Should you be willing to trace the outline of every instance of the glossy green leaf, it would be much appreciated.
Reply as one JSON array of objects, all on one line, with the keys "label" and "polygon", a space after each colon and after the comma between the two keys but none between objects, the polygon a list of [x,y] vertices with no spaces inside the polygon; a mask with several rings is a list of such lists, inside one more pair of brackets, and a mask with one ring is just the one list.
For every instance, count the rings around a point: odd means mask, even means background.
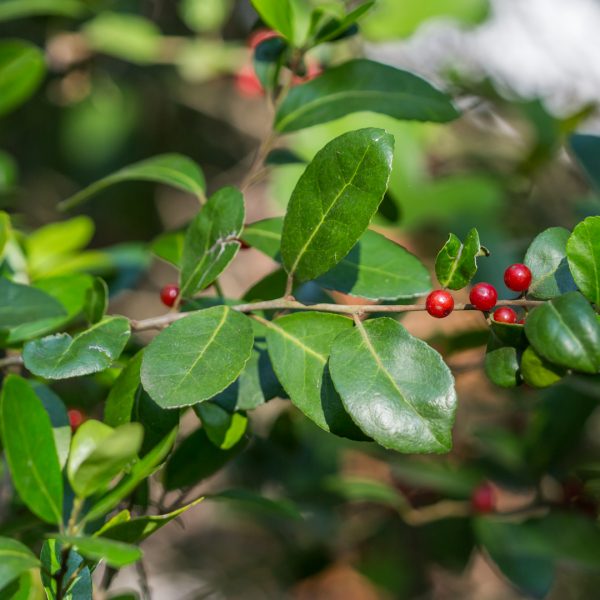
[{"label": "glossy green leaf", "polygon": [[145,455],[170,432],[174,428],[179,426],[181,410],[166,409],[161,407],[140,387],[140,392],[136,397],[131,416],[132,421],[139,423],[144,427],[144,439],[142,447],[140,451],[140,456]]},{"label": "glossy green leaf", "polygon": [[343,134],[328,144],[317,154],[300,179],[291,197],[284,222],[281,245],[283,263],[288,273],[301,281],[312,279],[328,271],[346,256],[367,228],[380,203],[387,188],[391,172],[393,151],[393,137],[379,129],[364,129]]},{"label": "glossy green leaf", "polygon": [[102,529],[100,533],[102,538],[114,540],[132,544],[139,544],[151,535],[204,500],[204,498],[199,498],[193,502],[179,509],[164,515],[157,515],[145,516],[124,521]]},{"label": "glossy green leaf", "polygon": [[554,364],[586,373],[598,373],[600,369],[600,324],[593,309],[579,292],[569,292],[550,301],[532,311],[526,320],[525,331],[530,343],[539,355]]},{"label": "glossy green leaf", "polygon": [[424,342],[413,337],[397,322],[389,318],[368,320],[362,325],[339,335],[332,346],[330,361],[331,377],[347,411],[361,430],[384,447],[407,453],[448,452],[452,445],[451,433],[456,407],[456,396],[453,377],[439,354]]},{"label": "glossy green leaf", "polygon": [[38,568],[24,572],[21,576],[14,580],[6,587],[0,590],[0,600],[42,600],[44,592],[42,586]]},{"label": "glossy green leaf", "polygon": [[543,388],[548,387],[560,381],[565,374],[565,369],[552,364],[537,353],[532,347],[528,347],[523,354],[521,360],[521,375],[524,381],[529,385],[536,388]]},{"label": "glossy green leaf", "polygon": [[0,44],[0,116],[10,112],[33,95],[43,79],[45,72],[45,66],[43,54],[35,45],[19,40],[2,40]]},{"label": "glossy green leaf", "polygon": [[12,328],[39,320],[60,317],[64,317],[67,313],[61,303],[48,294],[36,288],[16,283],[4,278],[0,278],[0,328],[5,329]]},{"label": "glossy green leaf", "polygon": [[244,438],[230,449],[222,450],[212,443],[204,429],[198,429],[182,441],[170,457],[165,467],[163,483],[166,490],[173,490],[192,486],[217,472],[240,453],[247,446]]},{"label": "glossy green leaf", "polygon": [[576,158],[596,190],[600,191],[600,161],[599,157],[600,149],[600,137],[593,135],[577,134],[570,137],[570,144]]},{"label": "glossy green leaf", "polygon": [[183,231],[177,231],[165,233],[155,238],[151,245],[151,251],[159,258],[169,263],[178,268],[180,267],[183,253],[183,249],[185,234]]},{"label": "glossy green leaf", "polygon": [[50,419],[41,401],[25,379],[15,375],[9,375],[4,381],[0,403],[0,422],[2,430],[2,440],[13,483],[21,498],[31,511],[43,520],[56,525],[62,521],[63,488],[61,471]]},{"label": "glossy green leaf", "polygon": [[114,429],[98,421],[88,420],[80,426],[73,438],[67,469],[67,474],[72,487],[76,494],[81,497],[86,497],[106,489],[112,480],[126,467],[135,460],[141,447],[144,432],[142,426],[138,423],[128,423]]},{"label": "glossy green leaf", "polygon": [[320,427],[335,434],[354,439],[366,439],[349,417],[334,386],[329,373],[328,360],[332,345],[339,334],[352,328],[353,324],[351,320],[342,316],[323,313],[297,313],[283,317],[271,322],[266,321],[268,351],[276,374],[295,406]]},{"label": "glossy green leaf", "polygon": [[10,538],[0,537],[0,589],[5,587],[14,580],[30,569],[37,567],[40,564],[38,560],[26,546],[19,542]]},{"label": "glossy green leaf", "polygon": [[320,26],[314,38],[315,44],[319,44],[335,40],[342,36],[367,12],[372,8],[375,3],[374,0],[371,0],[360,5],[341,18],[330,18]]},{"label": "glossy green leaf", "polygon": [[274,128],[283,133],[292,132],[336,119],[354,112],[367,111],[385,114],[397,119],[442,122],[452,121],[460,115],[448,96],[414,74],[390,66],[364,59],[357,59],[326,70],[324,74],[307,83],[294,87],[277,110]]},{"label": "glossy green leaf", "polygon": [[292,6],[290,0],[251,0],[254,7],[262,19],[267,25],[280,33],[289,40],[293,42],[294,36],[294,20]]},{"label": "glossy green leaf", "polygon": [[31,382],[36,394],[41,401],[50,419],[60,466],[62,470],[66,464],[70,449],[71,437],[71,429],[67,409],[58,395],[54,393],[52,389],[45,385],[35,382]]},{"label": "glossy green leaf", "polygon": [[135,356],[130,359],[113,384],[106,401],[104,412],[104,422],[111,427],[117,427],[131,421],[132,413],[136,399],[140,392],[141,375],[140,374],[143,355],[143,351],[139,351]]},{"label": "glossy green leaf", "polygon": [[40,15],[52,15],[75,18],[83,15],[86,11],[86,5],[78,0],[4,0],[0,5],[0,22]]},{"label": "glossy green leaf", "polygon": [[566,247],[570,234],[567,229],[560,227],[554,227],[546,230],[536,237],[527,251],[524,262],[530,269],[532,273],[532,282],[528,292],[531,297],[542,299],[549,299],[564,293],[575,290],[576,286],[574,282],[568,266]]},{"label": "glossy green leaf", "polygon": [[85,522],[91,522],[102,517],[117,506],[121,501],[132,493],[138,486],[143,481],[155,472],[158,467],[164,462],[174,443],[177,434],[178,428],[174,428],[164,439],[142,458],[133,465],[129,474],[124,477],[116,486],[94,504],[85,515]]},{"label": "glossy green leaf", "polygon": [[145,350],[142,364],[141,377],[144,388],[158,405],[164,408],[173,408],[193,405],[211,398],[231,384],[239,375],[250,357],[253,341],[252,327],[248,318],[226,306],[217,306],[193,314],[177,321],[159,334]]},{"label": "glossy green leaf", "polygon": [[579,289],[589,301],[600,307],[600,216],[593,216],[587,218],[576,226],[568,240],[566,248],[568,263],[573,278]]},{"label": "glossy green leaf", "polygon": [[520,382],[520,369],[518,352],[516,348],[508,346],[502,346],[488,350],[485,357],[484,367],[486,374],[493,383],[504,388],[511,388],[517,386]]},{"label": "glossy green leaf", "polygon": [[92,284],[88,289],[86,296],[86,303],[84,307],[85,315],[90,324],[95,324],[102,320],[107,312],[109,291],[106,283],[101,277],[95,277]]},{"label": "glossy green leaf", "polygon": [[[84,559],[72,548],[68,551],[67,566],[66,571],[62,578],[62,597],[66,600],[90,600],[92,596],[92,577],[88,566],[82,566]],[[43,567],[41,573],[43,585],[49,600],[56,600],[58,596],[57,576],[62,571],[62,559],[63,545],[53,539],[49,539],[43,545],[40,557]]]},{"label": "glossy green leaf", "polygon": [[180,282],[181,296],[185,298],[208,287],[229,264],[236,255],[240,247],[238,239],[243,227],[245,215],[244,198],[236,188],[228,187],[220,190],[213,195],[190,224],[185,237],[182,257]]},{"label": "glossy green leaf", "polygon": [[97,193],[115,184],[130,181],[149,181],[164,184],[187,192],[200,199],[204,198],[205,182],[204,176],[198,165],[186,156],[175,154],[163,154],[128,166],[92,184],[58,205],[64,211],[80,204]]},{"label": "glossy green leaf", "polygon": [[120,568],[136,562],[143,557],[143,553],[139,548],[125,543],[106,539],[99,537],[88,537],[56,536],[58,542],[71,545],[83,556],[94,561],[104,560],[108,566],[115,568]]},{"label": "glossy green leaf", "polygon": [[[253,65],[255,74],[264,90],[270,91],[276,89],[279,83],[281,69],[285,59],[288,46],[285,40],[280,37],[274,37],[263,40],[255,47],[253,58]],[[267,163],[265,158],[265,165]]]},{"label": "glossy green leaf", "polygon": [[105,319],[73,337],[68,334],[58,334],[29,342],[24,346],[23,357],[25,365],[33,374],[49,379],[62,379],[86,375],[107,369],[121,354],[130,336],[130,329],[128,320],[123,317],[106,317]]},{"label": "glossy green leaf", "polygon": [[477,229],[471,229],[465,239],[464,243],[455,235],[451,233],[448,240],[436,257],[435,269],[438,280],[442,287],[454,290],[460,290],[468,285],[477,272],[477,257],[487,252],[481,246]]},{"label": "glossy green leaf", "polygon": [[[5,247],[11,236],[11,224],[10,217],[5,211],[0,211],[0,258],[3,255]],[[6,181],[6,178],[2,174],[2,154],[0,154],[0,191],[2,190]]]},{"label": "glossy green leaf", "polygon": [[230,413],[216,403],[210,402],[206,402],[196,406],[195,410],[209,439],[214,445],[223,450],[229,450],[234,446],[243,438],[248,426],[248,418],[244,415],[237,412]]}]

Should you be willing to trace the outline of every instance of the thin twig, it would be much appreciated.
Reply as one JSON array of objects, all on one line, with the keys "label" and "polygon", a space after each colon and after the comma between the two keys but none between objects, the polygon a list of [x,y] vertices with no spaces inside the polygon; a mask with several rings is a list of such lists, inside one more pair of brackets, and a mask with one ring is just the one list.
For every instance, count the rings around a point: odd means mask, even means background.
[{"label": "thin twig", "polygon": [[23,365],[23,359],[21,355],[13,355],[0,359],[0,369],[1,369],[13,366],[19,366]]}]

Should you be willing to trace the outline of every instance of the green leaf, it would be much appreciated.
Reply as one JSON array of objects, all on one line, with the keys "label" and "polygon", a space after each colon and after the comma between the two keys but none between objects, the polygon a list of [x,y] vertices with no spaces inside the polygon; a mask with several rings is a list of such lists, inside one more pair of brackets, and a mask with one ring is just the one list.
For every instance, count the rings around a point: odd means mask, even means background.
[{"label": "green leaf", "polygon": [[301,281],[312,279],[328,271],[345,257],[367,228],[380,203],[387,188],[392,167],[393,137],[380,129],[364,129],[344,134],[328,144],[317,154],[300,179],[290,199],[282,233],[281,252],[286,270]]},{"label": "green leaf", "polygon": [[[66,571],[62,578],[62,597],[68,600],[90,600],[92,596],[92,579],[89,566],[82,566],[84,559],[71,548],[68,552]],[[62,569],[62,558],[63,546],[54,539],[49,539],[43,545],[40,557],[42,562],[42,569],[41,573],[43,585],[49,600],[56,600],[58,596],[57,578]]]},{"label": "green leaf", "polygon": [[[275,90],[279,82],[280,72],[286,57],[287,43],[280,37],[273,37],[265,40],[258,44],[254,51],[253,64],[255,73],[262,86],[265,90]],[[264,164],[269,164],[266,158]]]},{"label": "green leaf", "polygon": [[85,516],[85,522],[91,522],[102,517],[117,506],[121,501],[132,493],[138,486],[143,481],[151,475],[165,459],[172,447],[177,435],[178,428],[174,428],[163,440],[142,458],[133,465],[129,474],[122,479],[117,485],[91,507]]},{"label": "green leaf", "polygon": [[344,476],[346,477],[330,477],[325,482],[326,489],[338,495],[347,501],[352,502],[365,502],[374,503],[389,507],[395,510],[402,510],[407,506],[407,502],[399,492],[391,484],[376,480]]},{"label": "green leaf", "polygon": [[169,263],[178,268],[180,267],[182,258],[185,233],[181,231],[164,233],[153,240],[151,247],[151,251],[159,258]]},{"label": "green leaf", "polygon": [[289,519],[299,520],[303,518],[301,514],[293,503],[285,499],[275,499],[267,498],[249,490],[241,489],[231,489],[216,494],[206,495],[205,500],[223,500],[238,503],[242,507],[264,514],[270,517],[277,516]]},{"label": "green leaf", "polygon": [[579,292],[569,292],[550,301],[532,311],[526,320],[525,331],[528,339],[538,354],[554,364],[586,373],[598,373],[600,369],[600,324],[593,309]]},{"label": "green leaf", "polygon": [[193,405],[211,398],[231,384],[239,375],[250,357],[253,341],[252,327],[248,318],[226,306],[219,306],[197,312],[175,322],[157,336],[145,350],[142,364],[141,375],[143,387],[161,408],[173,408]]},{"label": "green leaf", "polygon": [[101,277],[95,277],[92,284],[88,289],[86,296],[86,303],[84,307],[85,314],[87,319],[90,324],[95,324],[101,321],[104,317],[108,309],[109,291],[106,283]]},{"label": "green leaf", "polygon": [[222,450],[212,443],[204,429],[198,429],[182,441],[170,457],[165,467],[163,483],[165,488],[169,491],[192,486],[215,473],[225,466],[228,462],[239,454],[246,447],[246,440],[243,439],[230,449]]},{"label": "green leaf", "polygon": [[71,430],[70,423],[67,411],[61,399],[48,387],[38,382],[31,382],[36,394],[41,401],[50,419],[60,466],[62,470],[66,464],[70,449],[71,437]]},{"label": "green leaf", "polygon": [[134,405],[139,392],[141,377],[140,373],[143,355],[143,351],[139,351],[134,357],[132,357],[113,384],[106,401],[104,412],[104,422],[111,427],[116,427],[130,422]]},{"label": "green leaf", "polygon": [[600,307],[600,216],[593,216],[587,218],[576,226],[568,240],[566,248],[568,262],[571,273],[579,289],[589,301]]},{"label": "green leaf", "polygon": [[276,217],[259,221],[246,226],[242,234],[241,239],[249,245],[257,249],[268,256],[279,262],[281,261],[280,253],[281,239],[281,235],[283,227],[283,217]]},{"label": "green leaf", "polygon": [[477,272],[477,262],[476,258],[482,254],[482,250],[477,229],[471,229],[467,235],[464,245],[456,235],[451,233],[447,242],[437,255],[435,266],[436,275],[441,286],[454,290],[460,290],[468,285]]},{"label": "green leaf", "polygon": [[50,318],[63,317],[67,314],[61,303],[46,293],[33,287],[19,284],[4,278],[0,278],[0,329],[14,328],[24,324]]},{"label": "green leaf", "polygon": [[67,469],[68,478],[75,493],[80,497],[87,497],[107,488],[113,479],[135,460],[140,449],[143,439],[143,427],[137,423],[128,423],[114,429],[98,421],[88,420],[80,426],[73,438]]},{"label": "green leaf", "polygon": [[521,375],[524,381],[529,385],[536,388],[543,388],[548,387],[560,381],[565,374],[565,369],[553,365],[538,354],[532,347],[528,347],[523,354],[521,360]]},{"label": "green leaf", "polygon": [[43,54],[39,49],[30,43],[19,40],[5,40],[0,42],[0,116],[10,112],[33,95],[40,84],[45,74],[45,66]]},{"label": "green leaf", "polygon": [[392,465],[392,471],[395,478],[413,488],[432,490],[447,496],[463,498],[470,498],[472,491],[482,479],[482,473],[476,468],[452,461],[442,462],[436,459],[419,457],[404,459]]},{"label": "green leaf", "polygon": [[164,184],[187,192],[200,199],[204,199],[205,181],[204,176],[197,164],[187,157],[179,154],[163,154],[128,166],[96,182],[59,204],[59,209],[66,210],[75,207],[99,192],[115,184],[130,181],[149,181]]},{"label": "green leaf", "polygon": [[139,548],[128,544],[98,537],[87,537],[57,536],[55,539],[63,544],[72,546],[83,556],[94,561],[104,560],[108,566],[115,568],[120,568],[136,562],[142,558],[143,554]]},{"label": "green leaf", "polygon": [[53,524],[59,524],[62,520],[63,488],[61,471],[50,419],[42,403],[26,380],[16,375],[9,375],[4,381],[0,405],[0,421],[2,429],[2,440],[13,483],[21,498],[31,511],[43,520]]},{"label": "green leaf", "polygon": [[254,7],[262,19],[267,25],[280,33],[289,40],[293,42],[294,38],[294,19],[292,7],[290,0],[251,0]]},{"label": "green leaf", "polygon": [[600,147],[600,137],[592,135],[577,134],[570,137],[570,144],[577,160],[583,169],[591,183],[597,191],[600,191],[600,161],[599,157]]},{"label": "green leaf", "polygon": [[516,387],[520,382],[520,369],[518,353],[516,348],[508,346],[500,346],[496,348],[488,349],[485,358],[484,366],[486,374],[493,383],[501,387],[506,388]]},{"label": "green leaf", "polygon": [[[0,259],[4,252],[5,247],[11,236],[11,224],[10,217],[5,211],[0,211]],[[0,190],[2,190],[5,183],[8,184],[8,182],[5,182],[6,177],[2,176],[2,159],[4,155],[0,154]]]},{"label": "green leaf", "polygon": [[81,376],[105,370],[120,356],[130,336],[129,321],[123,317],[108,317],[72,338],[69,334],[58,334],[29,342],[24,346],[23,357],[25,366],[34,374],[49,379],[62,379]]},{"label": "green leaf", "polygon": [[336,18],[332,18],[322,25],[317,32],[314,39],[315,45],[330,41],[334,41],[345,34],[362,16],[372,8],[375,3],[374,0],[371,0],[360,5],[340,19]]},{"label": "green leaf", "polygon": [[354,112],[367,111],[385,114],[397,119],[440,122],[446,122],[457,118],[459,114],[448,96],[414,74],[390,66],[364,59],[356,59],[326,70],[324,74],[307,83],[294,87],[277,110],[275,121],[276,130],[283,133],[292,132],[336,119]]},{"label": "green leaf", "polygon": [[76,18],[81,16],[86,12],[86,8],[84,4],[78,0],[4,0],[0,5],[0,22],[40,15],[51,15]]},{"label": "green leaf", "polygon": [[536,237],[527,251],[524,262],[530,269],[532,273],[532,281],[528,293],[532,297],[542,299],[549,299],[559,295],[576,289],[568,264],[566,248],[570,234],[567,229],[560,227],[554,227],[546,230]]},{"label": "green leaf", "polygon": [[120,522],[108,527],[103,527],[99,533],[103,539],[109,539],[132,544],[139,544],[151,535],[204,500],[204,498],[199,498],[193,502],[177,510],[165,515],[145,516]]},{"label": "green leaf", "polygon": [[30,550],[26,546],[19,542],[10,538],[0,537],[0,589],[5,587],[14,580],[30,569],[38,567],[40,563]]},{"label": "green leaf", "polygon": [[212,196],[188,227],[184,242],[180,282],[181,296],[185,298],[208,287],[229,264],[236,255],[240,247],[240,243],[237,239],[242,230],[245,216],[244,200],[242,195],[236,188],[228,187],[220,190]]},{"label": "green leaf", "polygon": [[152,449],[159,442],[175,427],[179,427],[180,417],[180,410],[176,410],[161,408],[140,386],[140,392],[136,397],[131,416],[131,420],[139,423],[144,427],[144,439],[140,454],[142,456]]},{"label": "green leaf", "polygon": [[209,439],[214,445],[223,450],[229,450],[239,442],[243,437],[247,429],[248,423],[248,418],[244,415],[237,412],[230,413],[216,403],[210,402],[206,402],[196,406],[195,410]]},{"label": "green leaf", "polygon": [[332,347],[330,361],[331,376],[347,411],[361,430],[384,447],[407,453],[448,452],[452,445],[451,433],[456,407],[456,396],[453,377],[439,354],[424,342],[413,337],[397,322],[388,317],[369,321],[338,336]]},{"label": "green leaf", "polygon": [[295,406],[322,429],[352,439],[365,439],[364,435],[358,430],[348,415],[330,377],[328,365],[329,354],[334,340],[339,334],[352,328],[352,321],[346,317],[323,313],[296,313],[278,319],[272,322],[266,321],[268,351],[276,374]]}]

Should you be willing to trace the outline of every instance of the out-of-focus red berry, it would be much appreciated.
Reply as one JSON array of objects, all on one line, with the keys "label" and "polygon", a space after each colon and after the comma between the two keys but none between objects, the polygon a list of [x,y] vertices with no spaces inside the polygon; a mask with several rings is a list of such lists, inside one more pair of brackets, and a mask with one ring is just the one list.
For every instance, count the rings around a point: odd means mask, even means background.
[{"label": "out-of-focus red berry", "polygon": [[493,486],[488,482],[484,482],[474,489],[471,496],[471,503],[474,513],[483,514],[494,512],[496,507],[496,496]]},{"label": "out-of-focus red berry", "polygon": [[68,409],[68,415],[69,421],[72,432],[75,433],[80,426],[87,420],[85,413],[78,409]]},{"label": "out-of-focus red berry", "polygon": [[258,78],[252,65],[248,64],[240,68],[240,69],[235,76],[235,85],[236,89],[240,95],[250,98],[254,98],[264,95],[264,90],[262,84]]},{"label": "out-of-focus red berry", "polygon": [[495,287],[488,283],[477,283],[472,289],[470,293],[470,301],[476,309],[483,311],[490,311],[496,304],[498,296]]},{"label": "out-of-focus red berry", "polygon": [[500,323],[504,323],[513,324],[517,322],[517,315],[515,311],[511,308],[507,307],[501,307],[496,310],[493,314],[493,320]]},{"label": "out-of-focus red berry", "polygon": [[445,290],[435,290],[430,293],[426,300],[426,311],[432,316],[436,318],[443,318],[448,316],[452,311],[454,307],[454,300],[451,294]]},{"label": "out-of-focus red berry", "polygon": [[277,37],[281,37],[278,33],[270,29],[258,29],[250,34],[248,38],[248,45],[253,51],[261,43],[269,39]]},{"label": "out-of-focus red berry", "polygon": [[162,303],[168,307],[173,307],[177,300],[180,291],[178,286],[174,284],[168,284],[161,289],[160,296]]},{"label": "out-of-focus red berry", "polygon": [[511,265],[507,268],[504,274],[504,281],[507,287],[512,290],[518,292],[522,292],[529,289],[532,279],[532,274],[530,270],[526,265],[519,263]]}]

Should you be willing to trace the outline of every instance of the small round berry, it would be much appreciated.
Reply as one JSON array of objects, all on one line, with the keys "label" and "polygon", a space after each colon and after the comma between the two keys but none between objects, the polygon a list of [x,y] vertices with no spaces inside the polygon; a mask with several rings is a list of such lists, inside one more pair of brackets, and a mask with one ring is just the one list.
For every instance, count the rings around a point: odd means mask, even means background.
[{"label": "small round berry", "polygon": [[477,283],[472,289],[470,293],[470,301],[476,309],[483,311],[490,311],[496,304],[498,295],[496,289],[490,283]]},{"label": "small round berry", "polygon": [[261,28],[251,33],[248,39],[248,45],[253,51],[259,45],[263,42],[269,39],[282,36],[273,30],[269,29]]},{"label": "small round berry", "polygon": [[443,318],[448,316],[452,311],[454,307],[454,300],[451,294],[444,290],[435,290],[429,294],[426,300],[426,311],[432,316],[436,318]]},{"label": "small round berry", "polygon": [[474,489],[471,496],[471,505],[474,512],[481,514],[490,513],[494,511],[496,507],[496,496],[493,486],[488,482],[484,482]]},{"label": "small round berry", "polygon": [[255,98],[264,95],[264,89],[252,65],[245,65],[235,74],[235,88],[240,95],[249,98]]},{"label": "small round berry", "polygon": [[532,274],[530,270],[526,265],[520,263],[516,263],[507,268],[504,274],[504,281],[507,287],[512,290],[518,292],[522,292],[529,289],[532,279]]},{"label": "small round berry", "polygon": [[512,324],[516,323],[518,318],[516,312],[512,308],[506,307],[501,307],[496,310],[493,314],[493,320],[500,323],[505,323]]},{"label": "small round berry", "polygon": [[179,287],[174,284],[168,284],[161,289],[160,296],[162,303],[168,307],[173,307],[179,295]]},{"label": "small round berry", "polygon": [[526,319],[524,318],[522,318],[517,321],[517,324],[521,325],[525,325]]},{"label": "small round berry", "polygon": [[80,426],[85,422],[87,418],[84,412],[78,409],[68,409],[68,417],[71,429],[74,434]]}]

